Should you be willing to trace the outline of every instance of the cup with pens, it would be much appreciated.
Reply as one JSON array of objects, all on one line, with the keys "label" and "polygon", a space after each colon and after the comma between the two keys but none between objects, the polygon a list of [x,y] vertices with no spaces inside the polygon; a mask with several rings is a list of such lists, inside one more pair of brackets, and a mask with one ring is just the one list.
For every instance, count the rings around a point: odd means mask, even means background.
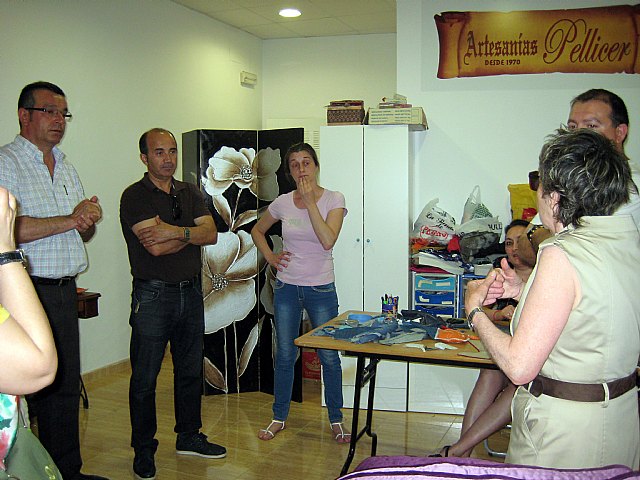
[{"label": "cup with pens", "polygon": [[382,304],[382,312],[386,319],[393,319],[397,318],[398,308],[398,296],[394,296],[386,294],[381,298]]}]

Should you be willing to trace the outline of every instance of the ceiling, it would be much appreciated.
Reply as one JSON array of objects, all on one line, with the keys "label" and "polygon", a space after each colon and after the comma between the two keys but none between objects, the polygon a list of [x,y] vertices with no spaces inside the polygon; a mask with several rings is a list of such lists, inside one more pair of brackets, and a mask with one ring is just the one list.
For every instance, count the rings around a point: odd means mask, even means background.
[{"label": "ceiling", "polygon": [[[171,0],[188,8],[263,39],[272,39],[391,33],[396,33],[396,0],[286,0],[282,1],[270,0]],[[296,18],[285,18],[278,15],[279,9],[295,7],[301,11],[302,15]]]}]

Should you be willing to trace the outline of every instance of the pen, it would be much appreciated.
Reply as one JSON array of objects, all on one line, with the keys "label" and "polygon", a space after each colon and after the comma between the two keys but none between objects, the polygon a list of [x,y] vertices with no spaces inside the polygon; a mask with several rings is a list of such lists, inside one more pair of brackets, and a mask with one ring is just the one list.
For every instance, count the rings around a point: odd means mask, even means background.
[{"label": "pen", "polygon": [[67,185],[63,185],[65,192],[65,193],[68,197],[68,192],[66,186]]}]

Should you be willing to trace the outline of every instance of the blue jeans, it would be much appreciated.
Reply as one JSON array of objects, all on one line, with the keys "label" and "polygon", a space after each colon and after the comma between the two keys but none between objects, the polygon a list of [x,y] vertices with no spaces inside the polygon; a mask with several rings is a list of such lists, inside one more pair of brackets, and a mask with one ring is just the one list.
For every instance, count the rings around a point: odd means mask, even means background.
[{"label": "blue jeans", "polygon": [[133,284],[130,323],[132,330],[130,346],[130,358],[132,370],[129,393],[130,414],[132,429],[131,445],[137,453],[155,453],[158,443],[154,438],[157,428],[155,397],[157,377],[161,367],[167,343],[170,343],[174,369],[174,406],[176,423],[174,429],[175,433],[196,432],[201,428],[201,404],[203,357],[204,315],[203,300],[199,282],[195,281],[183,286],[171,286],[155,280],[134,280]]},{"label": "blue jeans", "polygon": [[[291,400],[294,376],[294,366],[298,349],[294,344],[294,340],[299,334],[303,311],[306,309],[314,329],[338,315],[338,301],[334,283],[316,286],[296,286],[276,280],[274,291],[274,306],[277,348],[275,365],[273,414],[275,420],[283,421],[287,419]],[[341,409],[343,405],[342,388],[342,372],[338,352],[330,350],[317,350],[323,368],[322,372],[325,389],[325,402],[327,406],[330,423],[343,421]]]}]

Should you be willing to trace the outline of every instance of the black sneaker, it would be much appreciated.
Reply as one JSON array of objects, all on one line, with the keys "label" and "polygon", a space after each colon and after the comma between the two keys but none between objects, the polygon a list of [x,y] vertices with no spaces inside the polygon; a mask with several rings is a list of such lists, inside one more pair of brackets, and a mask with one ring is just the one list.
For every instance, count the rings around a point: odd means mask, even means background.
[{"label": "black sneaker", "polygon": [[153,454],[142,453],[140,454],[136,454],[134,458],[133,465],[134,478],[137,480],[151,480],[155,479],[156,471]]},{"label": "black sneaker", "polygon": [[177,435],[176,448],[178,454],[189,455],[193,455],[212,459],[223,458],[226,456],[226,449],[219,445],[207,441],[207,436],[200,432],[195,433],[182,433]]}]

